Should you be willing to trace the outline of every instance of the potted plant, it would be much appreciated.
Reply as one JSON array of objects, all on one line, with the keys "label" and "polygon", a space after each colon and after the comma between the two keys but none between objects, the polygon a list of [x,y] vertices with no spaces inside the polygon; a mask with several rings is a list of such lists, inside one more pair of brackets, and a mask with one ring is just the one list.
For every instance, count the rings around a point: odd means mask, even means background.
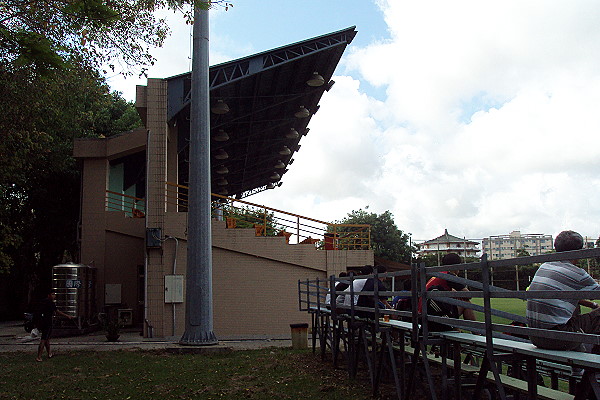
[{"label": "potted plant", "polygon": [[116,318],[110,318],[106,323],[105,329],[106,331],[106,336],[107,340],[113,342],[118,341],[119,336],[120,336],[119,332],[120,328],[119,324]]}]

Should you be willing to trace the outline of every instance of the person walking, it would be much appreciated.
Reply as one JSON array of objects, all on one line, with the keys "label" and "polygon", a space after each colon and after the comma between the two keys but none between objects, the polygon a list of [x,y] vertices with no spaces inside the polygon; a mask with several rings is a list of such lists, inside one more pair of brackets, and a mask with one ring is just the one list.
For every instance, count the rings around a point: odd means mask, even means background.
[{"label": "person walking", "polygon": [[41,363],[42,359],[43,349],[46,348],[48,358],[52,358],[53,356],[50,345],[50,339],[52,331],[53,317],[55,313],[69,319],[75,318],[57,309],[57,307],[55,303],[56,295],[54,291],[50,291],[47,296],[40,302],[38,311],[39,315],[37,319],[38,321],[38,329],[41,333],[41,337],[38,349],[36,361]]}]

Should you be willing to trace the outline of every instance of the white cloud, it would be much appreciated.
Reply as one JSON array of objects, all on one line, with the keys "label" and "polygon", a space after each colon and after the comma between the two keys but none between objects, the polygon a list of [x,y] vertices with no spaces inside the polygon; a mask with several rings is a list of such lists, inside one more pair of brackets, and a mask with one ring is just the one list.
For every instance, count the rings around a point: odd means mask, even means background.
[{"label": "white cloud", "polygon": [[[596,222],[600,217],[600,158],[597,154],[600,140],[600,45],[600,3],[590,0],[574,2],[553,0],[521,1],[424,1],[378,0],[390,35],[362,48],[353,43],[348,48],[332,90],[324,95],[319,112],[313,117],[308,134],[280,188],[256,195],[247,200],[314,218],[331,221],[341,219],[350,211],[367,206],[374,212],[392,211],[398,226],[418,239],[429,239],[441,234],[446,227],[452,235],[478,238],[520,230],[524,233],[556,234],[567,227],[596,238],[600,233]],[[157,52],[158,64],[150,70],[150,77],[164,77],[188,70],[189,28],[181,23],[163,52]],[[211,64],[225,61],[257,51],[245,38],[233,38],[218,20],[235,16],[217,12],[211,20]],[[131,80],[116,89],[135,91]],[[378,100],[368,92],[375,86]]]},{"label": "white cloud", "polygon": [[[367,97],[353,79],[336,77],[336,90],[324,97],[319,115],[312,121],[310,133],[290,172],[284,178],[286,188],[278,189],[298,213],[309,216],[318,211],[320,219],[338,219],[351,210],[368,205],[373,212],[393,211],[398,226],[418,239],[431,239],[447,228],[453,235],[477,238],[520,230],[524,233],[555,234],[566,228],[578,230],[584,235],[597,236],[599,181],[600,101],[600,47],[599,4],[590,0],[576,3],[563,1],[509,1],[413,2],[390,0],[380,2],[392,37],[366,47],[349,49],[345,64],[349,72],[356,71],[371,85],[386,88],[387,97],[382,104]],[[306,192],[317,194],[311,200],[301,194]]]}]

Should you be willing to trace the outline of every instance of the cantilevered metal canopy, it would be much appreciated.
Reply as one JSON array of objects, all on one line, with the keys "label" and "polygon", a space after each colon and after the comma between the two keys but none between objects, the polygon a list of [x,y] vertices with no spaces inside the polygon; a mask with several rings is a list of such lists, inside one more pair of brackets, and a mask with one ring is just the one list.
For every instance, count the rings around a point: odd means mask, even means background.
[{"label": "cantilevered metal canopy", "polygon": [[[211,67],[210,72],[210,98],[211,108],[217,106],[211,114],[211,170],[212,192],[242,198],[279,185],[281,178],[293,160],[293,154],[300,149],[300,139],[308,133],[308,125],[312,116],[319,108],[318,104],[325,90],[329,90],[333,84],[331,77],[346,47],[357,33],[354,26],[350,28]],[[187,186],[189,173],[187,161],[190,120],[191,73],[168,78],[168,120],[171,125],[176,125],[179,133],[179,183]],[[319,81],[307,83],[311,78],[316,77],[315,72],[323,78],[323,84],[319,86]]]}]

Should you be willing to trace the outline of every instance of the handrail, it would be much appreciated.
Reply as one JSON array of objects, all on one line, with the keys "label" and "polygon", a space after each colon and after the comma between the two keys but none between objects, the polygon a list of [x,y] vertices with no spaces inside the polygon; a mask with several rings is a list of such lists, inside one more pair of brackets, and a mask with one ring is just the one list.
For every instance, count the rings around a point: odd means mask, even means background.
[{"label": "handrail", "polygon": [[109,190],[106,190],[105,204],[107,211],[118,211],[125,212],[126,216],[139,218],[145,216],[145,199]]},{"label": "handrail", "polygon": [[[242,227],[255,228],[257,236],[279,235],[284,236],[289,242],[291,235],[295,238],[296,244],[306,243],[330,250],[363,250],[370,249],[370,225],[364,224],[335,224],[270,207],[218,194],[212,193],[213,203],[212,211],[215,218],[226,220],[230,228],[237,227],[238,223]],[[165,182],[165,197],[168,204],[175,205],[178,211],[183,212],[187,211],[188,201],[187,191],[190,187],[171,182]],[[288,227],[293,232],[287,232]]]}]

